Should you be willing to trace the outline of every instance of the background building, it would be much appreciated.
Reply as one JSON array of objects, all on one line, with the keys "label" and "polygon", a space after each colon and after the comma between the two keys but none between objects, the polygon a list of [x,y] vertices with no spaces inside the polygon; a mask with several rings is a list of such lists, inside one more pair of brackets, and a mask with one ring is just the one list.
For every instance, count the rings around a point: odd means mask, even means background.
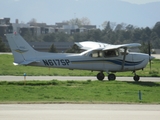
[{"label": "background building", "polygon": [[[26,32],[30,31],[32,35],[34,35],[38,36],[44,34],[54,33],[59,32],[63,32],[67,34],[73,34],[79,32],[85,32],[87,31],[96,29],[96,26],[94,25],[84,25],[80,27],[79,27],[76,25],[71,25],[68,23],[63,22],[61,23],[55,23],[55,25],[48,25],[45,23],[34,23],[36,22],[24,24],[25,23],[19,23],[19,20],[17,19],[16,18],[15,23],[10,23],[10,18],[2,18],[4,19],[0,19],[0,35],[3,39],[3,42],[5,42],[6,46],[9,47],[8,43],[4,35],[4,34],[8,33],[19,32],[22,36],[25,35]],[[35,50],[42,51],[47,51],[49,50],[51,45],[54,44],[58,52],[64,52],[74,44],[73,42],[38,42],[29,42],[29,43]]]}]

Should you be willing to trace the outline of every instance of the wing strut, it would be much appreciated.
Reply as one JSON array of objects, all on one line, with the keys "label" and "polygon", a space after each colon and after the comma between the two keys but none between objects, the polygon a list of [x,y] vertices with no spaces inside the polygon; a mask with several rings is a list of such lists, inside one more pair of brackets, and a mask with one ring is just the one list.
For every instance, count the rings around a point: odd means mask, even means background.
[{"label": "wing strut", "polygon": [[124,48],[124,55],[123,59],[122,66],[121,70],[123,71],[124,69],[124,65],[126,56],[127,48]]}]

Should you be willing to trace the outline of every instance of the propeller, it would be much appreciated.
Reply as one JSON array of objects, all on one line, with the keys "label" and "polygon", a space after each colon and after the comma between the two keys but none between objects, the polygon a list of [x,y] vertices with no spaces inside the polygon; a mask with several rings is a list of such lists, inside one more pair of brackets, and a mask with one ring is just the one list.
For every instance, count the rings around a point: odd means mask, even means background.
[{"label": "propeller", "polygon": [[151,71],[151,60],[155,58],[152,56],[151,55],[151,47],[150,40],[148,40],[148,51],[149,59],[150,69]]}]

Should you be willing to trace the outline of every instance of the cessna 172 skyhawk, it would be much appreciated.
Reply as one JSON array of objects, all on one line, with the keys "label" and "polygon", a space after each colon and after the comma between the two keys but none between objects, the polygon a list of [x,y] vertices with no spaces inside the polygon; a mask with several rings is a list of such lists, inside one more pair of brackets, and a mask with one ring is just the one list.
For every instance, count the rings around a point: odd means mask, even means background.
[{"label": "cessna 172 skyhawk", "polygon": [[78,54],[59,53],[55,53],[39,52],[33,49],[18,33],[13,33],[15,34],[6,34],[7,39],[12,52],[14,57],[14,65],[26,65],[31,66],[52,67],[57,68],[78,69],[83,70],[100,71],[97,75],[97,79],[99,80],[103,80],[105,76],[103,73],[104,72],[108,73],[108,80],[115,80],[116,78],[115,74],[112,73],[116,72],[129,71],[133,71],[134,73],[134,77],[132,78],[136,81],[139,81],[140,77],[136,74],[136,70],[139,70],[144,68],[153,57],[147,54],[139,53],[128,52],[128,48],[141,46],[141,44],[136,43],[117,45],[113,45],[97,42],[88,41],[84,42],[74,43],[77,45],[82,49],[86,51],[83,52]]}]

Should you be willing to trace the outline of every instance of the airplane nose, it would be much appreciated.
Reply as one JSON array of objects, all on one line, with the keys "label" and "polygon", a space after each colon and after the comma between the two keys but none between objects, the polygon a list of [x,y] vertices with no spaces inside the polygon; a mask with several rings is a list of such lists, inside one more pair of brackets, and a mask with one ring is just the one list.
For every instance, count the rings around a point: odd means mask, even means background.
[{"label": "airplane nose", "polygon": [[156,57],[150,56],[149,57],[150,61],[151,60],[155,58]]}]

